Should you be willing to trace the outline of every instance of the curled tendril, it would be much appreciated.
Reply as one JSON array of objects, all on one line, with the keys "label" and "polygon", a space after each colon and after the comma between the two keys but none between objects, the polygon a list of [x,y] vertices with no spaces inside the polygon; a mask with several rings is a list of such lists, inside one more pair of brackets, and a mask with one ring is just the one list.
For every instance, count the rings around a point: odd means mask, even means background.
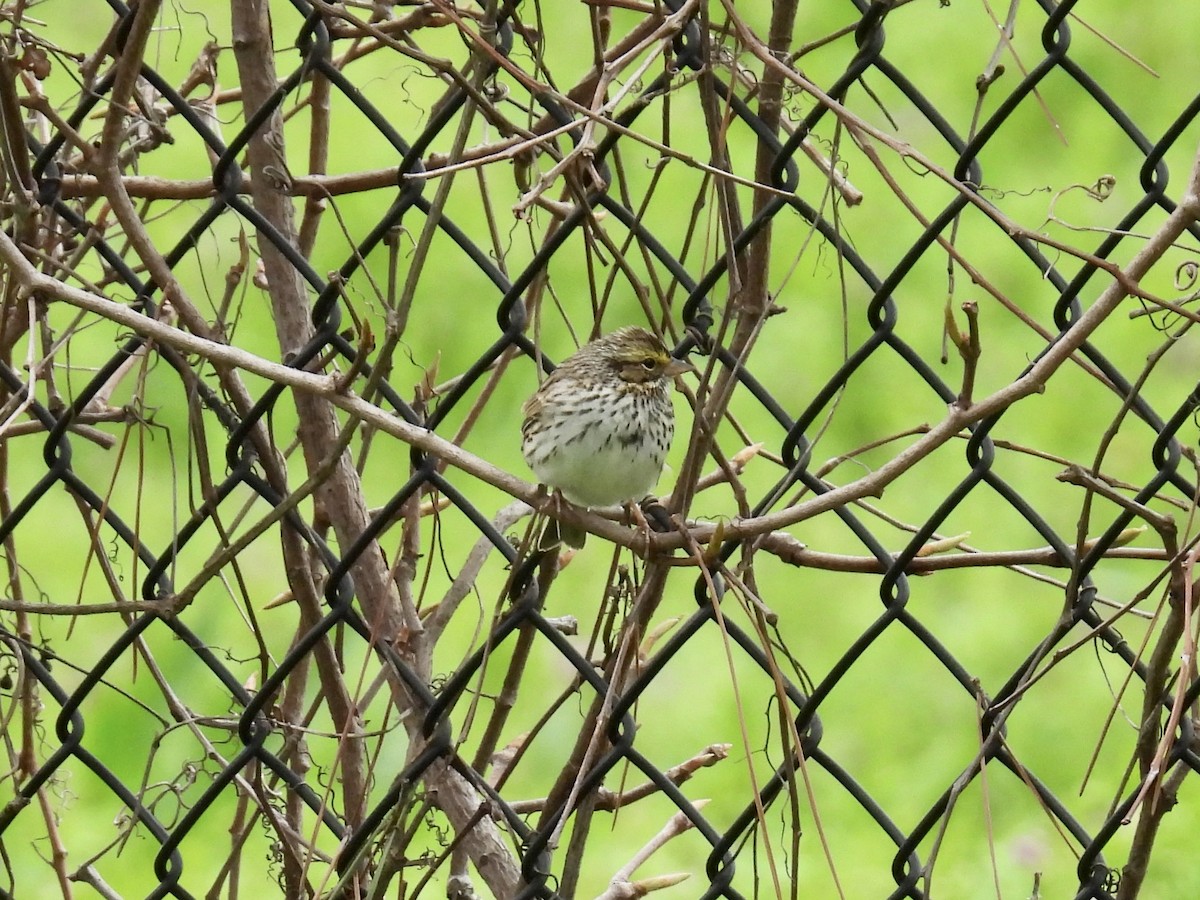
[{"label": "curled tendril", "polygon": [[1111,195],[1117,180],[1112,174],[1107,174],[1099,177],[1095,183],[1090,187],[1084,186],[1084,190],[1094,199],[1100,202],[1107,200]]},{"label": "curled tendril", "polygon": [[1174,289],[1178,291],[1187,291],[1194,288],[1200,275],[1200,261],[1193,259],[1185,261],[1176,267],[1174,275]]}]

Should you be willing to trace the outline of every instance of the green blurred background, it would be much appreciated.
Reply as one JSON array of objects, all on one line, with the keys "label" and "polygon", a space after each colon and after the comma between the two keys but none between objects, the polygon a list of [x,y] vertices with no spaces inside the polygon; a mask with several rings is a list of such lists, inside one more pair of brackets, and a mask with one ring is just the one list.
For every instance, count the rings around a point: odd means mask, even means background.
[{"label": "green blurred background", "polygon": [[[903,832],[912,830],[979,750],[977,702],[912,634],[893,624],[862,654],[821,707],[822,749],[863,786]],[[1078,84],[1057,69],[1023,102],[980,157],[988,199],[1021,226],[1089,252],[1141,196],[1141,154]],[[781,760],[771,680],[710,625],[665,669],[638,705],[637,749],[665,769],[716,743],[730,743],[729,757],[684,785],[717,830],[726,829]],[[1117,658],[1085,641],[1033,686],[1008,724],[1011,750],[1092,831],[1123,795],[1140,699]],[[776,219],[770,285],[785,312],[768,321],[748,366],[790,415],[798,415],[852,351],[869,338],[869,290],[797,215]],[[1078,848],[1015,773],[991,765],[962,792],[939,840],[918,846],[922,860],[936,852],[932,897],[1028,897],[1040,872],[1042,897],[1074,896]],[[75,440],[73,464],[157,553],[200,501],[193,455],[224,471],[224,432],[209,422],[206,449],[193,446],[179,379],[159,361],[113,400],[140,404],[146,424],[112,431],[122,442],[110,450]],[[1001,568],[952,570],[910,579],[908,609],[992,694],[1047,635],[1062,611],[1062,587]],[[886,897],[893,889],[894,844],[828,773],[810,764],[798,799],[803,835],[794,861],[785,801],[772,806],[758,839],[759,872],[741,856],[737,888],[774,897],[769,865],[797,871],[796,897]],[[1154,141],[1195,91],[1195,24],[1174,4],[1079,3],[1070,55]],[[1055,480],[1065,461],[1091,466],[1121,400],[1081,366],[1066,364],[1044,390],[1008,411],[991,434],[1005,443],[994,467],[1068,543],[1081,526],[1083,491]],[[163,696],[146,664],[127,652],[84,703],[85,748],[144,796],[167,824],[196,802],[219,768],[184,730],[167,726]],[[391,384],[410,398],[428,369],[444,384],[467,369],[496,338],[496,289],[440,234],[421,266],[409,324],[392,364]],[[203,588],[182,618],[246,685],[260,684],[289,647],[298,626],[295,607],[262,608],[285,589],[277,536],[269,532]],[[997,48],[997,25],[987,4],[909,2],[888,16],[885,54],[963,135],[971,129],[977,78]],[[810,678],[819,683],[882,613],[879,576],[793,567],[758,552],[753,569],[759,596],[779,617],[779,636]],[[959,384],[961,361],[941,362],[944,307],[977,299],[983,338],[977,397],[1010,384],[1046,343],[958,268],[951,292],[945,251],[929,249],[896,290],[899,336],[951,385]],[[887,348],[872,355],[823,418],[813,466],[883,440],[826,476],[842,484],[887,461],[945,413],[944,403]],[[814,139],[865,198],[837,212],[844,237],[881,277],[903,257],[923,230],[893,189],[931,218],[954,192],[920,165],[878,146],[892,186],[827,116]],[[669,276],[634,250],[621,266],[574,234],[551,260],[539,326],[543,350],[557,360],[591,332],[602,302],[601,331],[646,319],[633,288]],[[621,144],[621,181],[637,207],[660,165],[663,170],[643,217],[651,233],[677,254],[694,217],[699,235],[685,264],[695,278],[724,251],[712,192],[699,169],[628,140]],[[24,578],[53,603],[113,600],[105,578],[74,500],[53,487],[14,531]],[[521,195],[509,161],[456,174],[445,213],[516,276],[535,252],[551,220],[543,209],[519,219],[510,211]],[[969,471],[961,439],[938,450],[856,511],[888,550],[898,552]],[[994,224],[972,209],[962,218],[954,246],[1009,302],[1052,334],[1056,290]],[[143,637],[164,678],[226,758],[239,750],[229,693],[165,627],[155,623]],[[410,139],[422,128],[445,86],[409,58],[380,51],[346,67],[346,76]],[[121,804],[80,764],[68,765],[54,782],[55,818],[73,868],[117,838]],[[518,445],[520,405],[538,383],[532,362],[519,358],[503,373],[464,447],[527,480]],[[655,796],[594,827],[580,896],[593,896],[675,810]],[[985,551],[1042,547],[1047,542],[1002,497],[979,485],[937,529]],[[1200,880],[1192,850],[1199,798],[1187,780],[1157,840],[1145,897],[1193,897]],[[846,100],[855,113],[948,169],[956,161],[917,110],[875,71]],[[34,618],[32,638],[56,652],[55,676],[70,688],[106,653],[125,627],[109,615],[77,620]],[[229,46],[228,12],[166,7],[148,64],[177,84],[207,39]],[[396,197],[394,187],[331,197],[312,266],[332,272]],[[594,538],[558,577],[546,613],[577,616],[588,645],[615,552]],[[505,789],[507,798],[540,797],[564,761],[590,696],[562,706]],[[445,676],[480,642],[501,599],[507,569],[493,556],[438,650],[437,668]],[[542,7],[543,64],[563,90],[587,72],[587,5]],[[227,214],[176,271],[187,292],[208,311],[217,306],[243,225]],[[397,153],[336,91],[330,173],[395,167]],[[471,522],[450,508],[422,547],[421,598],[432,604],[445,592],[477,537]],[[239,803],[227,790],[184,840],[185,884],[197,895],[211,889]],[[694,83],[671,93],[667,134],[661,105],[637,119],[636,130],[702,162],[709,156]],[[1161,317],[1127,318],[1124,308],[1098,331],[1094,345],[1131,379],[1166,338]],[[748,497],[758,498],[775,482],[782,431],[743,390],[729,406],[744,432],[767,449],[744,473]],[[1043,11],[1020,5],[1002,75],[981,103],[985,118],[1041,58]],[[510,733],[529,729],[574,674],[549,646],[536,646]],[[1184,331],[1141,393],[1165,417],[1186,399],[1200,372],[1194,342]],[[128,897],[150,892],[158,843],[137,831],[97,864],[111,888]],[[44,35],[66,49],[95,48],[109,24],[99,3],[38,5]],[[1106,475],[1139,487],[1152,476],[1152,429],[1127,419],[1100,465]],[[99,320],[74,337],[58,373],[64,391],[79,390],[124,334]],[[247,284],[236,295],[233,343],[271,359],[279,356],[265,294]],[[409,448],[376,434],[362,465],[368,503],[383,504],[408,474]],[[175,143],[147,156],[141,174],[195,180],[210,171],[201,142],[185,127],[170,127]],[[686,871],[693,878],[661,896],[700,896],[708,844],[694,832],[666,845],[640,874]],[[18,886],[48,871],[34,810],[26,810],[3,838]],[[347,286],[348,303],[382,335],[388,258],[380,249]],[[1124,604],[1157,577],[1159,562],[1109,561],[1095,572],[1102,597]],[[864,557],[864,547],[830,512],[788,529],[811,549]],[[274,854],[260,830],[243,851],[238,888],[221,894],[276,893]],[[379,697],[367,708],[368,727],[381,728],[376,787],[381,794],[409,748]],[[8,491],[16,503],[46,471],[37,436],[10,441]],[[821,3],[801,9],[795,47],[851,25],[859,15],[849,3]],[[825,87],[843,71],[855,47],[846,35],[799,60],[805,78]],[[319,718],[307,739],[320,784],[336,794],[336,734]],[[170,577],[185,585],[223,539],[210,526],[185,546]],[[126,597],[138,596],[145,567],[102,530],[110,564]],[[190,202],[160,209],[150,233],[168,248],[205,205]],[[692,612],[695,569],[673,572],[658,620]],[[280,73],[298,64],[295,11],[273,7]],[[512,498],[453,469],[449,480],[489,517]],[[454,28],[424,28],[416,38],[425,52],[461,63],[466,51]],[[1180,196],[1196,142],[1194,126],[1168,151],[1169,196]],[[224,504],[235,536],[269,512],[246,491]],[[730,491],[717,487],[698,496],[692,514],[716,522],[737,512]],[[1181,246],[1143,282],[1146,289],[1177,297],[1175,266],[1194,256]],[[310,116],[301,108],[288,120],[289,165],[302,174]],[[727,138],[739,174],[753,173],[754,136],[735,122]],[[827,183],[802,158],[800,196],[828,208]],[[353,644],[346,651],[347,683],[371,680],[377,664]],[[1126,614],[1117,626],[1134,647],[1154,634],[1155,620]],[[1098,499],[1082,532],[1098,536],[1118,510]],[[281,403],[270,424],[282,447],[294,429],[292,404]],[[401,284],[422,222],[415,216],[400,239]],[[65,103],[74,81],[60,63],[44,88]],[[678,396],[677,468],[691,424],[690,406]],[[767,4],[736,8],[759,35],[767,32]],[[480,687],[485,707],[503,672],[504,646]],[[236,102],[218,107],[227,141],[242,124]],[[1122,864],[1129,828],[1106,846],[1108,865]],[[745,443],[727,421],[717,435],[727,454]],[[1116,184],[1102,203],[1083,190],[1109,174]],[[632,26],[640,12],[613,8],[614,35]],[[731,593],[723,614],[746,629],[751,622]],[[220,86],[237,83],[231,53],[220,55]],[[48,700],[39,733],[49,748],[56,705]],[[500,137],[477,119],[468,146]],[[808,96],[785,98],[794,119],[812,108]],[[1187,498],[1180,509],[1159,502],[1191,534]],[[480,735],[457,717],[467,757]],[[1133,230],[1150,235],[1163,218],[1152,212]],[[1094,277],[1081,296],[1086,306],[1106,284]],[[641,783],[641,773],[626,770],[608,786]],[[600,223],[620,244],[627,233],[609,217]],[[1123,263],[1142,243],[1126,240],[1113,259]],[[729,298],[724,279],[712,292],[720,314]],[[305,477],[298,453],[288,461],[294,485]],[[464,403],[439,431],[449,437],[462,419]],[[1070,278],[1079,264],[1046,251]],[[74,314],[62,307],[51,318],[64,328]],[[432,145],[446,153],[453,127]],[[1137,609],[1157,611],[1156,591]]]}]

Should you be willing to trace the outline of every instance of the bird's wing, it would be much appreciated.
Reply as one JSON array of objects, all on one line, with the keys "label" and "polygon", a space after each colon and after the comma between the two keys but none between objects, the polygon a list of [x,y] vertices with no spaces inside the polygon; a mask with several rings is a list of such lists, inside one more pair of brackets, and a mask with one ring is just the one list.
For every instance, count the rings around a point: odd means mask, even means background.
[{"label": "bird's wing", "polygon": [[559,370],[555,369],[542,383],[537,390],[524,404],[522,409],[524,417],[522,424],[522,436],[526,435],[534,421],[541,413],[545,405],[545,398],[547,393],[559,379]]}]

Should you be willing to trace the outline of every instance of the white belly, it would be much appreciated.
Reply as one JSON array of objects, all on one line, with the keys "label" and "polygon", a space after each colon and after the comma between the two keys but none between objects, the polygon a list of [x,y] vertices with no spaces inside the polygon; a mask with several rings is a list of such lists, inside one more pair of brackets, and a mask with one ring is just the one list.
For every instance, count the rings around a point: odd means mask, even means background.
[{"label": "white belly", "polygon": [[535,474],[543,483],[557,486],[565,498],[575,504],[587,507],[609,506],[644,498],[656,484],[662,468],[661,456],[656,458],[646,453],[635,453],[632,448],[613,441],[606,446],[593,446],[588,448],[588,452],[562,453],[551,454],[534,468]]}]

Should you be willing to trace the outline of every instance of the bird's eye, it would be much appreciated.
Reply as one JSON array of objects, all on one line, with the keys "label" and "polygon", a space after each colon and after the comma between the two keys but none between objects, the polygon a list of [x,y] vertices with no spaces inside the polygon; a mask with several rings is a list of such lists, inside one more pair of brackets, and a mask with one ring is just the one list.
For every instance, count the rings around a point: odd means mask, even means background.
[{"label": "bird's eye", "polygon": [[641,362],[642,367],[648,371],[652,371],[657,365],[657,360],[653,357],[644,357]]}]

